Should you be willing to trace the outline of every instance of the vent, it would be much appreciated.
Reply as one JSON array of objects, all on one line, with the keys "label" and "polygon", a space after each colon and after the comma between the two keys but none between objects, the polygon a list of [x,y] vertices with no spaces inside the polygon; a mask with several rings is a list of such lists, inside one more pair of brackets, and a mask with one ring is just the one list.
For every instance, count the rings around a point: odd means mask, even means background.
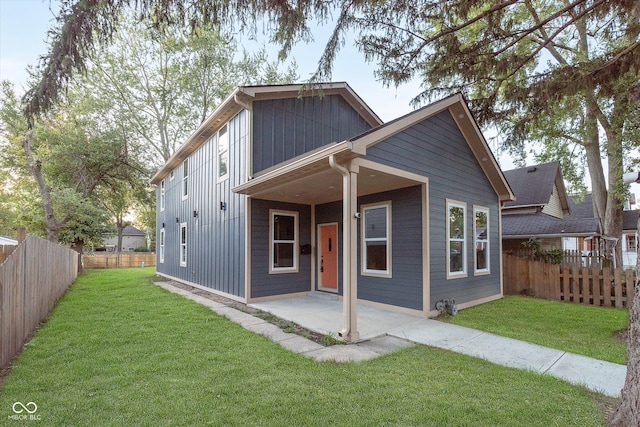
[{"label": "vent", "polygon": [[537,167],[533,166],[535,167],[532,167],[528,169],[527,168],[527,173],[532,173],[537,171]]}]

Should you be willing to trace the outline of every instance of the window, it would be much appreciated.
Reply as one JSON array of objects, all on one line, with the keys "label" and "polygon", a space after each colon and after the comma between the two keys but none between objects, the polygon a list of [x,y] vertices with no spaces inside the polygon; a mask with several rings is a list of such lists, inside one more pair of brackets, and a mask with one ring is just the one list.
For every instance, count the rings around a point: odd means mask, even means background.
[{"label": "window", "polygon": [[165,210],[165,180],[163,180],[161,181],[160,190],[160,210],[163,211]]},{"label": "window", "polygon": [[636,239],[636,235],[634,234],[627,234],[626,237],[627,246],[626,250],[629,252],[635,252],[637,247]]},{"label": "window", "polygon": [[187,263],[187,223],[181,223],[180,226],[180,267],[186,267]]},{"label": "window", "polygon": [[291,272],[298,272],[297,244],[298,238],[298,212],[270,211],[270,238],[271,242],[270,259],[270,273]]},{"label": "window", "polygon": [[487,273],[490,271],[489,264],[489,210],[486,208],[474,207],[474,214],[475,220],[474,225],[475,247],[475,273]]},{"label": "window", "polygon": [[362,206],[362,274],[391,276],[391,271],[390,218],[391,209],[391,201],[381,204]]},{"label": "window", "polygon": [[159,243],[159,261],[160,263],[164,263],[164,259],[165,251],[164,253],[165,247],[165,230],[163,227],[161,230],[160,228]]},{"label": "window", "polygon": [[458,277],[464,277],[466,274],[466,247],[465,243],[466,237],[466,205],[462,203],[447,200],[447,209],[448,215],[446,231],[447,239],[447,278]]},{"label": "window", "polygon": [[225,126],[218,132],[218,179],[222,180],[228,177],[229,145],[229,141],[228,137],[227,126]]},{"label": "window", "polygon": [[186,160],[183,163],[183,171],[182,192],[182,198],[183,200],[187,198],[188,196],[188,175],[189,171],[188,164],[188,159],[184,159]]}]

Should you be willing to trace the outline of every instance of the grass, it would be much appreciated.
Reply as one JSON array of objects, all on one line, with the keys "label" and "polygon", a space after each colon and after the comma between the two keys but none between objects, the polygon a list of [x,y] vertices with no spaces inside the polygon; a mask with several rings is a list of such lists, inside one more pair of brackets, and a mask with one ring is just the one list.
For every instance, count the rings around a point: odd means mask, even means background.
[{"label": "grass", "polygon": [[590,392],[551,377],[497,366],[482,360],[423,346],[416,346],[367,362],[343,364],[317,361],[290,352],[261,336],[252,333],[197,304],[152,285],[153,269],[91,271],[79,278],[60,302],[50,317],[25,348],[0,391],[0,419],[7,420],[14,402],[36,402],[41,425],[54,426],[161,426],[178,425],[279,426],[283,425],[354,426],[390,425],[417,426],[600,426],[605,424]]},{"label": "grass", "polygon": [[624,364],[626,356],[626,343],[613,337],[616,332],[627,327],[628,321],[627,309],[598,307],[569,303],[565,303],[520,296],[510,296],[499,300],[460,311],[456,317],[444,316],[439,319],[459,325],[465,326],[537,344],[615,363]]}]

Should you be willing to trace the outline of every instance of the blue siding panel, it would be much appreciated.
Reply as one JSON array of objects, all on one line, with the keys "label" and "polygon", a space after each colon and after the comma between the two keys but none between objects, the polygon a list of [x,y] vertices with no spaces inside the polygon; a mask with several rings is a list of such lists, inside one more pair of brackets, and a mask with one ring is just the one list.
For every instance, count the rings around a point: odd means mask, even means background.
[{"label": "blue siding panel", "polygon": [[[429,177],[430,300],[432,305],[444,298],[455,298],[457,303],[463,303],[500,294],[499,245],[499,231],[498,227],[499,207],[498,197],[460,132],[452,116],[447,110],[417,124],[369,148],[366,158],[387,165]],[[446,202],[447,198],[467,203],[467,277],[446,280]],[[473,204],[490,209],[490,274],[474,275],[473,264],[474,260],[473,227]]]},{"label": "blue siding panel", "polygon": [[300,98],[254,101],[253,106],[254,151],[252,173],[256,173],[280,163],[330,143],[339,142],[370,129],[370,125],[339,95],[329,95],[322,97],[308,97]]},{"label": "blue siding panel", "polygon": [[[257,199],[251,199],[251,255],[252,259],[251,278],[251,298],[255,298],[292,293],[310,291],[311,266],[311,255],[301,255],[299,245],[311,244],[311,208],[307,205],[303,205],[268,201]],[[269,274],[269,249],[270,239],[269,233],[270,209],[298,212],[299,216],[299,239],[297,248],[299,265],[298,272]]]},{"label": "blue siding panel", "polygon": [[[358,278],[358,298],[412,309],[421,310],[423,305],[422,226],[422,192],[421,185],[394,191],[381,193],[359,198],[359,205],[368,204],[390,200],[392,209],[391,218],[392,278],[374,277],[360,274]],[[358,272],[362,271],[362,241],[361,230],[358,230]]]},{"label": "blue siding panel", "polygon": [[[246,175],[245,165],[247,137],[247,115],[243,110],[228,122],[229,142],[229,178],[218,182],[217,135],[213,136],[189,157],[188,199],[182,200],[182,184],[183,164],[174,170],[174,179],[165,178],[165,210],[157,212],[158,231],[165,223],[165,263],[157,263],[157,271],[180,280],[191,282],[239,297],[245,297],[244,251],[245,234],[244,230],[245,216],[245,197],[232,193],[231,188],[243,182]],[[181,222],[187,222],[187,267],[181,267],[179,261],[179,231]],[[226,203],[226,210],[220,210],[220,202]],[[193,214],[194,210],[198,212],[197,219]]]}]

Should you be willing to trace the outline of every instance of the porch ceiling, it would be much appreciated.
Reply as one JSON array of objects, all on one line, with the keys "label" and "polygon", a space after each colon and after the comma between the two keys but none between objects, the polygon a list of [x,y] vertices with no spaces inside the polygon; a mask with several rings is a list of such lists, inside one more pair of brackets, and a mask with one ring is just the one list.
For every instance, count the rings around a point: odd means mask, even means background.
[{"label": "porch ceiling", "polygon": [[[280,173],[253,186],[236,192],[261,199],[313,205],[342,200],[342,175],[330,167],[328,157],[323,160],[291,171]],[[421,183],[408,178],[399,176],[372,168],[359,166],[357,195],[361,196],[413,186]]]}]

